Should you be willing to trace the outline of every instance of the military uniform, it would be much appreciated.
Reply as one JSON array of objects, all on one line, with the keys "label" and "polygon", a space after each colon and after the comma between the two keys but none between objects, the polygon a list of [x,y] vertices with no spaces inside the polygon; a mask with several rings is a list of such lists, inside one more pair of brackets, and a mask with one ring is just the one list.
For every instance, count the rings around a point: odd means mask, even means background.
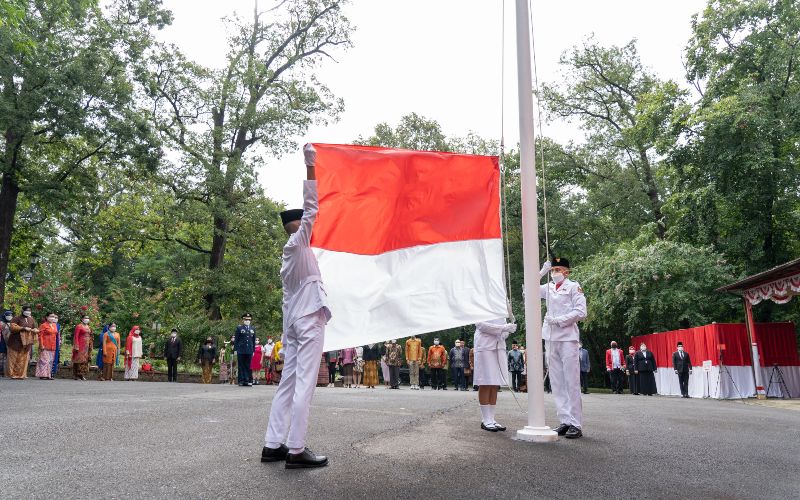
[{"label": "military uniform", "polygon": [[237,381],[239,385],[252,385],[253,379],[251,365],[252,359],[255,349],[255,329],[249,325],[238,325],[233,338],[234,349],[237,353],[238,375]]},{"label": "military uniform", "polygon": [[[579,331],[577,322],[586,318],[587,313],[586,300],[581,287],[578,283],[565,278],[560,285],[550,283],[540,286],[541,298],[546,301],[547,309],[542,330],[542,337],[545,341],[545,345],[550,384],[559,420],[562,425],[573,426],[579,430],[582,428],[582,411],[579,352]],[[564,259],[556,259],[552,262],[553,266],[569,267],[569,263]]]}]

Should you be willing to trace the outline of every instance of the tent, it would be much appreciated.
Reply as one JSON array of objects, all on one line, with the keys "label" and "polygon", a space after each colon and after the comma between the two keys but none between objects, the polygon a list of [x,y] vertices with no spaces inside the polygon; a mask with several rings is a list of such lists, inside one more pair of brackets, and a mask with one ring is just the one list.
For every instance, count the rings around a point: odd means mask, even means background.
[{"label": "tent", "polygon": [[[716,324],[633,337],[632,342],[637,349],[643,341],[654,354],[658,369],[656,380],[659,395],[680,395],[678,376],[672,368],[672,353],[676,351],[677,341],[682,342],[687,353],[691,356],[693,371],[689,381],[689,396],[694,397],[708,397],[724,399],[756,396],[757,392],[747,328],[744,323]],[[783,388],[778,382],[778,374],[774,367],[779,368],[791,397],[800,397],[800,358],[798,354],[794,323],[758,323],[755,327],[759,340],[760,373],[769,397],[785,397]]]}]

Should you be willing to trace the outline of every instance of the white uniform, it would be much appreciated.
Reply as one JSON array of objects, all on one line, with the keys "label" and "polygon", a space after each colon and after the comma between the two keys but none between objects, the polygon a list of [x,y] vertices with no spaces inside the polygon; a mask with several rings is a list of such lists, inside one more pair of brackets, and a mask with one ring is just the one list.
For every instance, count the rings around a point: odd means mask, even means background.
[{"label": "white uniform", "polygon": [[281,273],[283,289],[283,324],[284,330],[282,338],[284,365],[279,386],[273,398],[265,440],[267,448],[275,448],[284,443],[295,454],[304,448],[311,402],[316,384],[324,340],[325,325],[331,317],[317,261],[310,247],[311,233],[318,209],[316,181],[304,181],[304,210],[299,230],[290,236],[283,250]]},{"label": "white uniform", "polygon": [[506,323],[504,317],[486,322],[475,323],[476,329],[474,336],[474,373],[473,384],[477,386],[507,386],[509,382],[507,357],[505,339],[516,329],[516,325]]},{"label": "white uniform", "polygon": [[586,318],[587,312],[585,296],[579,284],[566,278],[558,289],[554,283],[540,286],[541,298],[546,300],[547,310],[542,331],[546,352],[550,383],[560,423],[572,425],[580,429],[582,425],[582,408],[580,386],[580,367],[578,347],[579,333],[577,322]]}]

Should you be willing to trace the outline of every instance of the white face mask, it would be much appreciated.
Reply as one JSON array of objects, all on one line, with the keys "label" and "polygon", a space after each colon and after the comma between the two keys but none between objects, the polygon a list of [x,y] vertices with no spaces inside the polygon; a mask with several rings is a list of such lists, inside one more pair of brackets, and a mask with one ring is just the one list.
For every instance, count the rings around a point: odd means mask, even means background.
[{"label": "white face mask", "polygon": [[678,351],[683,351],[684,349],[681,345],[679,348],[678,346]]},{"label": "white face mask", "polygon": [[116,326],[113,326],[109,328],[109,331],[114,332],[116,332],[117,328]]},{"label": "white face mask", "polygon": [[31,311],[24,311],[23,314],[24,317],[31,317]]},{"label": "white face mask", "polygon": [[84,318],[83,320],[82,318],[82,322],[84,325],[88,325],[90,323],[90,319],[88,318]]},{"label": "white face mask", "polygon": [[171,338],[175,338],[177,337],[177,333],[171,333]]},{"label": "white face mask", "polygon": [[13,316],[12,316],[8,315],[10,316],[5,316],[5,320],[8,322],[10,322],[13,318]]},{"label": "white face mask", "polygon": [[551,275],[552,279],[555,284],[559,284],[563,282],[565,278],[565,277],[563,273],[552,273]]},{"label": "white face mask", "polygon": [[434,343],[434,345],[438,345],[441,343],[437,340],[435,340]]},{"label": "white face mask", "polygon": [[250,320],[246,320],[242,323],[246,326],[248,326],[252,323],[251,322]]},{"label": "white face mask", "polygon": [[643,352],[645,352],[647,350],[645,346],[642,346],[641,348],[640,346],[640,350]]},{"label": "white face mask", "polygon": [[48,317],[48,322],[53,323],[57,323],[57,318],[55,317]]},{"label": "white face mask", "polygon": [[396,344],[396,340],[392,340],[391,342],[392,344]]}]

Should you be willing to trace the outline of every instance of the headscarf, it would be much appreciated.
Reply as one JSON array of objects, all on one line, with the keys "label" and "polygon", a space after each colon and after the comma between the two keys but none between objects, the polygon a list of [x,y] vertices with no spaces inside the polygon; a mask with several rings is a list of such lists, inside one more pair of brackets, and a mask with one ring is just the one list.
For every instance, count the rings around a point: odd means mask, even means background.
[{"label": "headscarf", "polygon": [[126,339],[126,351],[125,364],[126,368],[130,369],[131,365],[132,356],[131,355],[132,351],[133,337],[140,337],[140,335],[136,335],[135,331],[140,329],[139,325],[134,325],[131,329]]}]

